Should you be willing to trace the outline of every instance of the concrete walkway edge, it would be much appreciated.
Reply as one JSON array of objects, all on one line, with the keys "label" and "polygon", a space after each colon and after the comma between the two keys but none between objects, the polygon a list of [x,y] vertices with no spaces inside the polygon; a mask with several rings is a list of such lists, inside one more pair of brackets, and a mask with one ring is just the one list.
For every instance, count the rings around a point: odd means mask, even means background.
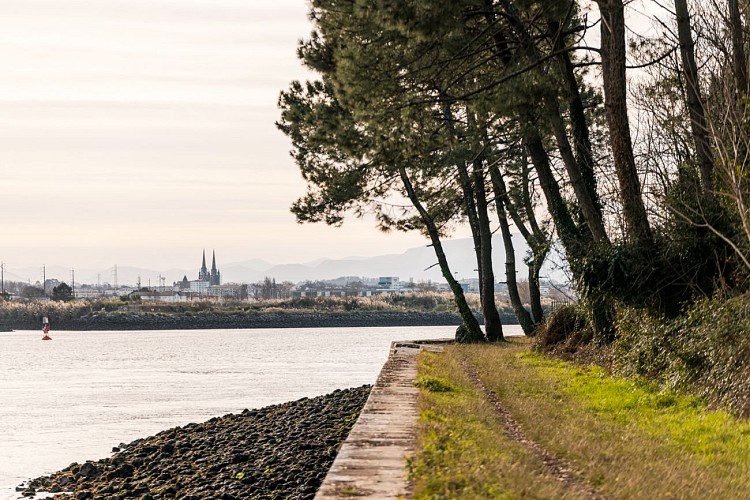
[{"label": "concrete walkway edge", "polygon": [[389,357],[382,369],[379,376],[357,421],[340,449],[315,498],[320,500],[349,498],[409,498],[410,490],[406,468],[406,459],[414,454],[416,429],[418,418],[417,400],[419,389],[413,385],[417,373],[416,356],[422,350],[442,350],[441,345],[452,341],[448,339],[425,341],[402,341],[392,342]]}]

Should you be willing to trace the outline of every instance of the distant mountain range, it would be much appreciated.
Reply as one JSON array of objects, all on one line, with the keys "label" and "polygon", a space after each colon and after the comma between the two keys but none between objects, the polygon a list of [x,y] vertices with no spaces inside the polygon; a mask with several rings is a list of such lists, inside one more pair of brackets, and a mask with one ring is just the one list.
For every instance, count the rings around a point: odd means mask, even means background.
[{"label": "distant mountain range", "polygon": [[[307,263],[275,265],[259,259],[217,265],[222,273],[222,282],[252,283],[263,280],[265,276],[274,278],[277,282],[288,281],[294,282],[333,279],[344,276],[350,276],[376,278],[380,276],[397,276],[402,280],[444,282],[432,247],[423,246],[409,249],[402,254],[389,254],[370,257],[353,257],[342,259],[318,259]],[[117,279],[119,285],[135,285],[139,278],[142,286],[159,286],[159,275],[167,286],[187,276],[190,281],[198,278],[198,269],[175,269],[159,270],[117,265]],[[473,241],[467,237],[465,239],[444,240],[443,245],[452,271],[458,279],[477,278]],[[75,269],[75,283],[95,284],[114,283],[113,268],[101,270]],[[493,238],[493,260],[497,281],[504,281],[505,254],[500,236]],[[526,278],[528,272],[523,260],[528,250],[526,243],[520,236],[514,235],[517,271],[520,279]],[[40,281],[40,268],[18,269],[15,273],[6,273],[6,279],[17,281]],[[47,277],[69,282],[71,277],[71,270],[58,266],[47,266]],[[559,282],[565,281],[564,274],[558,269],[559,265],[550,264],[544,269],[542,275]]]}]

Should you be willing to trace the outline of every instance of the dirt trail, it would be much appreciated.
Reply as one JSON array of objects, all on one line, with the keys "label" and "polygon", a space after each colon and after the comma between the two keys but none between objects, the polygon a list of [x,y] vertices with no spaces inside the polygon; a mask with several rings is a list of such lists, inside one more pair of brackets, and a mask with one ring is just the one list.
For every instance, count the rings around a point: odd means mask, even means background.
[{"label": "dirt trail", "polygon": [[491,404],[502,421],[508,438],[523,445],[534,453],[542,461],[546,473],[560,481],[570,490],[571,495],[577,498],[582,498],[600,500],[606,499],[595,487],[585,480],[580,472],[576,471],[567,463],[536,442],[526,436],[518,423],[511,414],[501,403],[496,393],[483,384],[475,368],[466,358],[462,358],[461,363],[464,370],[472,382],[484,395]]}]

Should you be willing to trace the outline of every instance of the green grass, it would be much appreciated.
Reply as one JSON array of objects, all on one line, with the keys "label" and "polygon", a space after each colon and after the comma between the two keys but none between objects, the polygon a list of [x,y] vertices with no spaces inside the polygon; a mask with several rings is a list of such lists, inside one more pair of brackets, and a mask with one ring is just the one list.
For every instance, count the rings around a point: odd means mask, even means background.
[{"label": "green grass", "polygon": [[419,368],[421,374],[416,383],[422,390],[420,396],[420,452],[409,462],[410,476],[415,481],[415,498],[447,499],[464,498],[515,498],[510,492],[527,490],[528,483],[534,483],[537,491],[545,498],[561,498],[563,491],[557,482],[538,475],[541,464],[523,449],[508,439],[493,426],[494,411],[479,395],[463,372],[456,359],[438,354],[425,352],[420,355]]},{"label": "green grass", "polygon": [[576,498],[561,485],[545,476],[533,452],[506,438],[500,421],[464,374],[458,360],[464,355],[477,369],[485,385],[495,391],[529,437],[567,462],[607,498],[750,498],[750,424],[722,411],[711,411],[700,399],[658,390],[655,385],[611,377],[598,367],[584,368],[530,353],[528,341],[516,341],[504,346],[451,346],[444,353],[420,355],[419,376],[424,380],[438,380],[453,391],[431,392],[429,384],[422,384],[419,450],[410,463],[417,498]]},{"label": "green grass", "polygon": [[689,456],[717,473],[724,471],[731,477],[733,469],[744,466],[748,476],[741,479],[742,487],[750,487],[750,423],[736,418],[724,411],[711,411],[697,398],[659,390],[656,385],[607,376],[601,368],[593,367],[582,369],[558,362],[547,360],[536,354],[525,353],[518,356],[522,363],[535,367],[543,377],[559,381],[567,392],[585,405],[587,410],[597,415],[603,420],[609,420],[621,425],[637,426],[639,430],[678,456]]}]

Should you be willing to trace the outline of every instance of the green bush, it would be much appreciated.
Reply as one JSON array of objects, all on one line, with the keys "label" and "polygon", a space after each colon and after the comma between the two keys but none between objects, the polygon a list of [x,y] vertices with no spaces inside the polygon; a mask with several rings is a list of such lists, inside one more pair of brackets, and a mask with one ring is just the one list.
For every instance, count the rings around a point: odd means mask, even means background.
[{"label": "green bush", "polygon": [[539,328],[535,338],[535,349],[548,352],[561,350],[565,352],[574,352],[582,345],[589,343],[593,338],[593,331],[584,311],[580,305],[563,306],[550,314],[543,325]]},{"label": "green bush", "polygon": [[427,375],[419,375],[414,382],[414,386],[433,392],[455,392],[456,388],[447,381],[441,378]]},{"label": "green bush", "polygon": [[683,390],[702,396],[711,403],[729,408],[743,416],[750,416],[750,386],[747,382],[750,375],[750,294],[737,297],[699,301],[682,316],[672,320],[644,315],[642,311],[630,310],[620,311],[617,323],[618,338],[613,346],[614,369],[620,373],[631,376],[643,376],[660,382],[672,388]]}]

